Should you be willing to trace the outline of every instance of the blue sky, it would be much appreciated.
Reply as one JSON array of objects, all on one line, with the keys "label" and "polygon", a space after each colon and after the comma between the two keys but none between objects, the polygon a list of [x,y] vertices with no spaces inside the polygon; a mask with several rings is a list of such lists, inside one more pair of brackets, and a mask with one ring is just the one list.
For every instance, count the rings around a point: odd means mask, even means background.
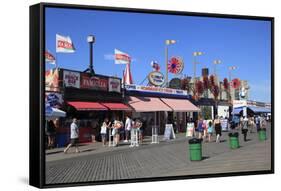
[{"label": "blue sky", "polygon": [[[177,43],[169,46],[169,56],[182,56],[186,65],[182,73],[193,77],[192,51],[201,51],[205,53],[198,58],[197,75],[201,74],[202,67],[208,67],[211,74],[214,70],[213,60],[220,59],[223,63],[217,66],[217,73],[221,79],[228,76],[228,66],[236,66],[237,70],[233,71],[232,76],[249,81],[250,89],[250,99],[260,101],[270,102],[271,82],[271,25],[269,21],[213,18],[169,15],[113,12],[109,11],[99,11],[72,9],[68,9],[46,8],[46,47],[51,53],[57,57],[57,62],[59,67],[82,71],[86,69],[89,63],[89,46],[87,42],[87,35],[92,34],[96,36],[96,42],[94,45],[94,69],[96,73],[121,77],[124,69],[126,65],[115,65],[113,59],[114,49],[116,48],[129,54],[133,59],[131,66],[133,78],[135,84],[140,84],[149,72],[152,71],[150,64],[152,60],[157,60],[161,67],[161,72],[165,73],[165,40],[170,39],[177,40]],[[75,53],[55,53],[55,35],[58,34],[71,37],[76,49]],[[47,69],[52,68],[54,65],[46,64]],[[169,74],[169,80],[175,75]]]}]

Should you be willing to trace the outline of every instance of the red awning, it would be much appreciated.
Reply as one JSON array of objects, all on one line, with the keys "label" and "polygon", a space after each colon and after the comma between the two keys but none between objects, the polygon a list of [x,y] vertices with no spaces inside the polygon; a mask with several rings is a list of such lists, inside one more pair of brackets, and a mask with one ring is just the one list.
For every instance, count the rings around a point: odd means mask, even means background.
[{"label": "red awning", "polygon": [[158,98],[150,97],[138,97],[131,96],[127,97],[128,104],[137,112],[149,112],[166,111],[171,111],[173,110],[169,107]]},{"label": "red awning", "polygon": [[68,104],[74,107],[78,110],[108,110],[108,108],[97,102],[68,102]]},{"label": "red awning", "polygon": [[130,108],[124,104],[122,103],[102,103],[104,102],[100,103],[111,110],[115,110],[128,111],[132,109]]},{"label": "red awning", "polygon": [[174,110],[172,111],[179,112],[196,112],[200,111],[200,109],[194,105],[188,100],[184,99],[173,99],[163,98],[159,98],[170,107]]}]

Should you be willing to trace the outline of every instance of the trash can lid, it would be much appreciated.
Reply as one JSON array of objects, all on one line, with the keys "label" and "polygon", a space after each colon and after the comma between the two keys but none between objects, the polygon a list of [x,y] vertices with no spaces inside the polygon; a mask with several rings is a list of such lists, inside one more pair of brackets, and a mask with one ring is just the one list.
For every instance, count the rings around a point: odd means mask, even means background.
[{"label": "trash can lid", "polygon": [[191,144],[197,144],[202,142],[202,139],[194,138],[193,138],[188,141],[190,145]]}]

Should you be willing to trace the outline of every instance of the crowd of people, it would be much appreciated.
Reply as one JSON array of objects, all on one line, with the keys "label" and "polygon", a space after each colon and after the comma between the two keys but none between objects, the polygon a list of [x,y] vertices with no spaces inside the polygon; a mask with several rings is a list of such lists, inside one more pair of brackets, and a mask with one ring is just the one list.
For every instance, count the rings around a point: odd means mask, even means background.
[{"label": "crowd of people", "polygon": [[[255,126],[257,131],[262,128],[266,128],[266,118],[258,115],[254,116],[245,116],[226,118],[216,116],[214,120],[200,117],[195,122],[190,120],[188,123],[193,123],[194,129],[191,136],[201,139],[206,142],[210,142],[214,141],[220,144],[222,135],[222,131],[226,130],[232,132],[240,132],[243,136],[244,141],[247,141],[247,135],[254,132]],[[111,121],[107,118],[104,119],[100,126],[100,128],[95,130],[100,135],[102,144],[104,146],[113,146],[118,147],[120,143],[120,139],[125,143],[129,143],[130,147],[137,147],[143,142],[144,134],[144,126],[141,120],[136,118],[132,119],[129,115],[127,115],[124,123],[117,118]],[[79,144],[79,126],[77,118],[73,118],[70,127],[70,141],[66,148],[64,149],[64,153],[67,153],[70,148],[74,146],[77,153],[79,153],[78,142]],[[54,148],[56,127],[57,125],[57,120],[48,120],[46,124],[46,138],[47,149]],[[97,133],[91,135],[94,143],[95,142]]]},{"label": "crowd of people", "polygon": [[[131,119],[130,116],[126,116],[126,119],[125,124],[121,121],[117,119],[111,121],[107,118],[105,118],[100,128],[101,141],[103,146],[110,145],[117,147],[118,147],[120,143],[121,131],[125,130],[125,134],[123,137],[124,144],[130,142],[130,147],[139,146],[143,141],[143,125],[140,119]],[[77,118],[73,118],[72,122],[70,126],[70,142],[64,150],[64,153],[67,153],[69,149],[73,146],[75,147],[76,153],[79,153],[78,142],[79,144],[79,129],[78,125]]]},{"label": "crowd of people", "polygon": [[243,140],[247,142],[247,137],[248,133],[253,133],[256,126],[256,131],[257,131],[262,128],[266,128],[266,118],[259,115],[255,115],[257,116],[247,116],[249,117],[244,116],[240,116],[240,117],[237,122],[232,115],[231,119],[226,117],[225,118],[217,116],[216,116],[214,120],[210,119],[204,119],[201,117],[195,122],[189,121],[189,123],[194,123],[194,131],[192,136],[196,137],[205,141],[206,142],[212,142],[212,138],[215,134],[215,142],[220,143],[221,141],[222,132],[223,130],[233,132],[238,132],[240,131],[243,136]]}]

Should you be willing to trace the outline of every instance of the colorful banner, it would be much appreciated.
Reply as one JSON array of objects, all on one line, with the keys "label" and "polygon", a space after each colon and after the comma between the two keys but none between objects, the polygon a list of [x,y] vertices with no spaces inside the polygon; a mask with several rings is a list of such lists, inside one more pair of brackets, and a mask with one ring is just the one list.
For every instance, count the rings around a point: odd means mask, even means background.
[{"label": "colorful banner", "polygon": [[55,64],[55,57],[48,51],[46,51],[45,54],[45,62],[51,64]]},{"label": "colorful banner", "polygon": [[95,76],[90,77],[88,74],[81,74],[80,77],[80,87],[86,89],[100,90],[104,91],[108,91],[108,79],[103,77]]},{"label": "colorful banner", "polygon": [[71,87],[80,88],[80,74],[79,72],[75,72],[69,71],[64,70],[63,73],[63,78],[64,86],[67,87]]},{"label": "colorful banner", "polygon": [[75,49],[71,39],[69,36],[65,37],[58,34],[56,34],[56,52],[68,53],[72,53],[75,52]]},{"label": "colorful banner", "polygon": [[59,74],[58,69],[52,69],[45,72],[45,90],[48,91],[58,91],[60,90],[59,85]]},{"label": "colorful banner", "polygon": [[173,89],[169,88],[165,88],[149,86],[132,85],[125,85],[125,89],[128,91],[134,91],[147,92],[158,93],[162,93],[178,95],[183,95],[187,96],[188,94],[186,90]]},{"label": "colorful banner", "polygon": [[45,95],[45,103],[47,106],[59,108],[62,106],[63,102],[62,94],[53,92],[46,92]]},{"label": "colorful banner", "polygon": [[108,83],[108,88],[109,92],[116,92],[120,93],[121,91],[121,83],[120,79],[113,78],[109,78]]},{"label": "colorful banner", "polygon": [[131,57],[126,53],[119,51],[121,50],[115,49],[115,64],[130,64],[131,61]]}]

